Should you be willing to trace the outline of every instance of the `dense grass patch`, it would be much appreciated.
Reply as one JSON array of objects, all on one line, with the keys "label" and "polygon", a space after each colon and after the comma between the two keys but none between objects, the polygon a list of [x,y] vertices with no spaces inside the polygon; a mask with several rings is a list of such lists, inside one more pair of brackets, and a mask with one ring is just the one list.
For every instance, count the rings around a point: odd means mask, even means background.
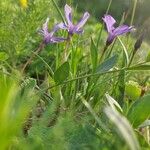
[{"label": "dense grass patch", "polygon": [[[150,75],[150,49],[148,44],[144,40],[147,29],[142,30],[138,38],[135,36],[138,28],[132,30],[128,29],[130,32],[121,36],[118,34],[108,41],[109,32],[108,34],[105,27],[104,19],[98,22],[95,17],[86,13],[81,22],[77,24],[84,13],[85,9],[79,12],[73,7],[73,24],[69,29],[69,24],[62,28],[67,28],[67,30],[60,29],[59,24],[67,21],[63,8],[58,6],[58,1],[50,0],[36,0],[30,1],[22,0],[18,1],[6,0],[0,2],[1,17],[0,34],[1,35],[0,56],[0,149],[21,149],[67,150],[78,150],[82,149],[107,150],[115,149],[132,150],[149,149],[149,136],[150,132],[149,128],[150,122],[149,118],[150,114]],[[117,26],[124,24],[126,18],[123,16],[120,22],[115,23]],[[110,1],[109,6],[105,12],[109,14],[109,9],[113,6]],[[127,18],[131,20],[131,25],[135,26],[133,18]],[[82,31],[84,28],[83,34],[75,34]],[[110,31],[115,35],[115,30]],[[133,7],[133,15],[136,8]],[[49,16],[49,22],[45,22]],[[68,4],[72,7],[69,0]],[[84,27],[80,25],[85,23]],[[68,5],[68,12],[70,11]],[[48,26],[48,33],[46,24]]]}]

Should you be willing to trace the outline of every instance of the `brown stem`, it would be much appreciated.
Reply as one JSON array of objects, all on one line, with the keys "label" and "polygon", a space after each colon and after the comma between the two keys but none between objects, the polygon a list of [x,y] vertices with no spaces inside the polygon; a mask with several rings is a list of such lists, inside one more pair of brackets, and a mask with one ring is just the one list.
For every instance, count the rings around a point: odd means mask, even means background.
[{"label": "brown stem", "polygon": [[36,55],[37,54],[41,51],[42,51],[43,47],[44,49],[45,43],[42,41],[37,49],[26,62],[23,67],[22,71],[20,72],[24,73],[24,71],[29,64],[31,64],[31,63],[33,59]]}]

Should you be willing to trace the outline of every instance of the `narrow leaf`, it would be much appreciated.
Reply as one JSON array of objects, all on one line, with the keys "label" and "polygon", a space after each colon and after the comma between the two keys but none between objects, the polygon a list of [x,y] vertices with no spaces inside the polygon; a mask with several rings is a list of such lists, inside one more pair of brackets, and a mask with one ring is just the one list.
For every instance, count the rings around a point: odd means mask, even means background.
[{"label": "narrow leaf", "polygon": [[116,100],[113,99],[109,94],[105,94],[107,100],[109,104],[112,108],[112,109],[116,110],[116,106],[122,113],[123,110],[122,109]]},{"label": "narrow leaf", "polygon": [[138,141],[132,128],[130,124],[127,119],[116,111],[114,110],[110,107],[106,107],[104,110],[105,113],[110,120],[114,123],[117,128],[117,130],[120,134],[119,135],[124,138],[124,141],[125,139],[127,145],[129,146],[131,150],[140,150],[140,147]]},{"label": "narrow leaf", "polygon": [[147,65],[143,65],[135,66],[128,68],[128,70],[150,70],[150,65],[148,63]]},{"label": "narrow leaf", "polygon": [[109,58],[105,61],[97,68],[97,72],[100,73],[104,73],[102,72],[108,71],[112,68],[114,67],[117,62],[118,58],[118,55],[116,55],[112,56],[111,58]]},{"label": "narrow leaf", "polygon": [[69,64],[70,63],[66,62],[60,66],[56,71],[54,74],[54,79],[56,83],[60,83],[67,79],[67,78],[69,75]]},{"label": "narrow leaf", "polygon": [[107,130],[105,126],[101,120],[100,119],[92,108],[90,104],[82,97],[81,98],[82,102],[89,111],[93,116],[94,117],[96,121],[103,130],[107,132]]},{"label": "narrow leaf", "polygon": [[91,39],[91,44],[90,53],[91,51],[90,55],[91,53],[91,57],[92,67],[93,70],[94,72],[97,66],[98,58],[98,50],[92,38]]}]

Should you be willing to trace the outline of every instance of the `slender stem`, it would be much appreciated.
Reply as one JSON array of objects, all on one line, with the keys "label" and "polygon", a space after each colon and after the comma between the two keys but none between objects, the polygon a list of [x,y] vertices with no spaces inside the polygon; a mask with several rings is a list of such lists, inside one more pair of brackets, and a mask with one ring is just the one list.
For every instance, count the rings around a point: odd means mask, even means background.
[{"label": "slender stem", "polygon": [[136,51],[134,49],[132,53],[131,51],[131,56],[128,66],[130,66],[136,53]]},{"label": "slender stem", "polygon": [[86,78],[96,76],[101,76],[107,74],[116,73],[124,70],[125,71],[133,71],[132,68],[146,63],[148,62],[143,62],[141,63],[140,63],[134,66],[129,67],[125,67],[117,70],[108,71],[100,73],[98,72],[93,74],[89,74],[82,76],[77,77],[63,82],[61,83],[59,83],[55,85],[49,87],[44,90],[46,90],[51,89],[58,86],[72,82],[77,80]]},{"label": "slender stem", "polygon": [[115,40],[112,44],[111,48],[108,54],[107,58],[109,58],[112,52],[116,42],[116,38]]},{"label": "slender stem", "polygon": [[102,25],[100,29],[98,38],[97,43],[97,48],[99,44],[99,42],[101,39],[102,32],[104,27],[104,23],[102,23]]},{"label": "slender stem", "polygon": [[46,90],[51,89],[60,85],[66,84],[77,80],[86,78],[94,76],[98,76],[96,75],[101,76],[105,74],[109,74],[119,72],[123,70],[127,70],[130,68],[123,68],[121,69],[110,71],[108,71],[101,73],[88,74],[84,76],[82,76],[68,80],[58,84],[52,86],[47,88]]},{"label": "slender stem", "polygon": [[[99,42],[101,39],[102,32],[104,27],[104,22],[103,22],[101,27],[100,30],[97,42],[97,48],[99,44]],[[106,13],[107,15],[109,11],[112,3],[112,0],[110,0],[106,11]]]},{"label": "slender stem", "polygon": [[26,68],[32,61],[36,54],[38,54],[41,50],[42,52],[43,47],[44,49],[45,43],[42,41],[37,49],[31,56],[24,65],[22,71],[21,70],[22,74]]},{"label": "slender stem", "polygon": [[135,13],[137,5],[137,0],[134,0],[134,4],[132,12],[131,20],[130,24],[132,27],[133,24]]},{"label": "slender stem", "polygon": [[101,128],[101,129],[107,133],[108,133],[108,130],[105,125],[99,118],[97,114],[95,112],[90,105],[85,99],[83,96],[80,96],[82,102],[89,111],[93,116],[96,121]]},{"label": "slender stem", "polygon": [[69,33],[68,34],[68,35],[65,48],[64,51],[64,61],[67,61],[67,52],[70,45],[71,37]]},{"label": "slender stem", "polygon": [[46,65],[52,77],[54,74],[54,73],[52,69],[44,59],[36,53],[34,51],[33,53]]},{"label": "slender stem", "polygon": [[101,62],[107,49],[108,47],[106,44],[103,50],[100,58],[99,63]]},{"label": "slender stem", "polygon": [[52,0],[52,2],[54,5],[56,9],[60,15],[63,22],[65,23],[65,20],[63,15],[61,11],[58,6],[58,4],[54,1],[56,0]]}]

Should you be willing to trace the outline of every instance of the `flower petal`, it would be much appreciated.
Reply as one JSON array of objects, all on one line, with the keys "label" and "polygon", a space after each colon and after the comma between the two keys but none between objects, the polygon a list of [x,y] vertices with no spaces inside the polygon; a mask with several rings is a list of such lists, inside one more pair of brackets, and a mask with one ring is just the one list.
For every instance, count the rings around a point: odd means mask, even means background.
[{"label": "flower petal", "polygon": [[85,12],[83,16],[77,24],[76,27],[77,30],[83,27],[84,25],[87,21],[90,16],[91,15],[87,12]]},{"label": "flower petal", "polygon": [[131,31],[133,28],[132,26],[130,27],[126,25],[122,25],[118,27],[113,31],[114,36],[116,36],[124,34]]},{"label": "flower petal", "polygon": [[115,35],[110,33],[107,39],[106,44],[109,45],[111,44],[116,37],[117,36],[113,36]]},{"label": "flower petal", "polygon": [[48,30],[48,26],[49,18],[47,18],[45,23],[43,25],[41,32],[44,36],[45,35],[49,33]]},{"label": "flower petal", "polygon": [[75,29],[74,32],[78,34],[81,34],[85,31],[82,29],[77,29],[79,30]]},{"label": "flower petal", "polygon": [[72,8],[68,5],[66,4],[64,9],[65,11],[65,15],[67,22],[69,26],[72,25]]},{"label": "flower petal", "polygon": [[67,26],[63,23],[58,23],[60,24],[56,24],[51,32],[49,33],[51,37],[52,37],[55,32],[60,29],[67,29]]},{"label": "flower petal", "polygon": [[64,23],[62,22],[58,24],[58,27],[61,29],[68,29],[67,25]]},{"label": "flower petal", "polygon": [[66,40],[66,38],[56,37],[52,37],[51,39],[51,43],[57,43],[62,42]]},{"label": "flower petal", "polygon": [[102,18],[106,25],[108,33],[110,33],[115,29],[114,26],[115,22],[116,23],[115,19],[110,15],[104,15],[104,18]]}]

